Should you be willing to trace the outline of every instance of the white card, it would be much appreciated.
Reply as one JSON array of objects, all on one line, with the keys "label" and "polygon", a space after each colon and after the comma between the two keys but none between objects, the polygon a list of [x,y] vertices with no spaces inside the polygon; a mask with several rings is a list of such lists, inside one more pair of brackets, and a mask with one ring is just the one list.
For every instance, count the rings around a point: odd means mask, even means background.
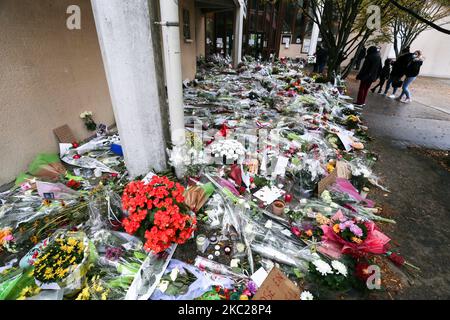
[{"label": "white card", "polygon": [[264,282],[268,275],[268,274],[265,269],[261,267],[261,268],[256,271],[251,277],[251,278],[259,288],[262,284]]}]

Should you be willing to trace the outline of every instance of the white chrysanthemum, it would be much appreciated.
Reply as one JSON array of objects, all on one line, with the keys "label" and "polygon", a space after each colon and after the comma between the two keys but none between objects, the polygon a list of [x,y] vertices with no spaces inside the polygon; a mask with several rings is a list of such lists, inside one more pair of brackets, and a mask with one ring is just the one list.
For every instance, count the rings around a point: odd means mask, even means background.
[{"label": "white chrysanthemum", "polygon": [[333,274],[333,271],[331,267],[328,263],[324,261],[319,259],[312,262],[316,268],[317,271],[324,276],[325,276],[328,274]]},{"label": "white chrysanthemum", "polygon": [[313,300],[314,298],[312,294],[308,291],[303,291],[300,296],[300,300]]},{"label": "white chrysanthemum", "polygon": [[336,260],[334,260],[331,262],[332,268],[336,270],[338,274],[340,274],[346,277],[348,273],[347,268],[344,264]]}]

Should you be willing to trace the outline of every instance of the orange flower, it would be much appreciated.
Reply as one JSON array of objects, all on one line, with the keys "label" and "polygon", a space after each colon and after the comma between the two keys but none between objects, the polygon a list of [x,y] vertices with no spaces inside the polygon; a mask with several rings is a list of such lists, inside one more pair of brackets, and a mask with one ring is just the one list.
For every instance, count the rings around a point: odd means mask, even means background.
[{"label": "orange flower", "polygon": [[333,230],[335,233],[339,233],[340,231],[339,224],[335,224],[333,227]]},{"label": "orange flower", "polygon": [[312,230],[310,229],[305,232],[308,237],[311,237],[313,234]]},{"label": "orange flower", "polygon": [[356,243],[358,244],[362,243],[362,240],[356,237],[352,237],[351,240]]}]

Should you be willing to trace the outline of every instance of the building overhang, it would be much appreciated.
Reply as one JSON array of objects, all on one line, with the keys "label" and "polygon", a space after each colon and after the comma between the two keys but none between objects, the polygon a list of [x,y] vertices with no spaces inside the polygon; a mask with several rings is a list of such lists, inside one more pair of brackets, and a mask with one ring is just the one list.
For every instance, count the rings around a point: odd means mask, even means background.
[{"label": "building overhang", "polygon": [[200,9],[205,13],[216,12],[224,11],[233,10],[238,7],[242,7],[244,10],[244,18],[246,15],[246,8],[245,1],[243,0],[196,0],[195,3],[196,7]]}]

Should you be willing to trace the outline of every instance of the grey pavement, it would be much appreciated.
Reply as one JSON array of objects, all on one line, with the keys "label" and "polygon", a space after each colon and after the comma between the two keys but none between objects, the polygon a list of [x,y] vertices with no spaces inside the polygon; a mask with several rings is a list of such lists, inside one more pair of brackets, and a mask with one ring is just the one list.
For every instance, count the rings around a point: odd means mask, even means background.
[{"label": "grey pavement", "polygon": [[[390,138],[390,139],[406,145],[419,146],[434,149],[450,150],[450,112],[442,108],[420,103],[416,100],[409,104],[405,104],[375,93],[370,92],[366,105],[363,109],[364,118],[372,134],[376,136]],[[353,96],[356,96],[357,90],[357,84],[353,82],[349,82],[349,87]]]}]

